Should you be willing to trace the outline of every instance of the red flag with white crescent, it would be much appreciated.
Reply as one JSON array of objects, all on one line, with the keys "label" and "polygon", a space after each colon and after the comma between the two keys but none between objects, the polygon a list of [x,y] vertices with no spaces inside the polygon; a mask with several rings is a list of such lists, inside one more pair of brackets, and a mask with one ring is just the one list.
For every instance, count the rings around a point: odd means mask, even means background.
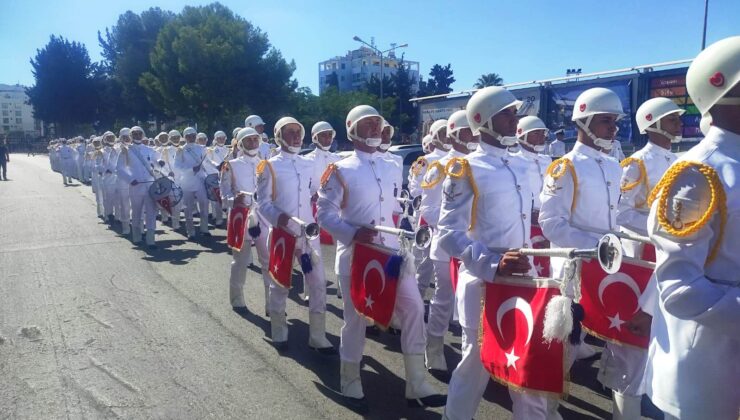
[{"label": "red flag with white crescent", "polygon": [[582,297],[580,303],[584,307],[585,316],[582,326],[594,335],[606,340],[610,340],[647,349],[649,338],[632,334],[627,328],[626,323],[632,318],[639,308],[638,300],[644,291],[654,270],[629,262],[623,261],[620,270],[614,274],[608,274],[602,270],[597,261],[583,262],[581,275],[582,279],[581,284]]},{"label": "red flag with white crescent", "polygon": [[272,279],[279,285],[285,288],[291,288],[292,271],[293,261],[296,239],[292,234],[278,227],[272,227],[270,235],[269,272]]},{"label": "red flag with white crescent", "polygon": [[451,257],[449,267],[450,272],[450,276],[453,290],[453,293],[457,293],[456,292],[459,276],[459,269],[461,264],[461,260],[457,258]]},{"label": "red flag with white crescent", "polygon": [[395,255],[395,251],[367,244],[355,243],[352,257],[350,293],[353,304],[358,313],[372,320],[381,328],[387,329],[390,323],[395,306],[398,278],[391,277],[386,270],[387,262]]},{"label": "red flag with white crescent", "polygon": [[229,247],[238,251],[242,248],[244,241],[247,224],[249,209],[248,207],[233,207],[229,213],[227,227],[227,244]]},{"label": "red flag with white crescent", "polygon": [[156,199],[156,203],[170,215],[172,215],[172,210],[169,196],[166,196],[162,198],[157,200]]},{"label": "red flag with white crescent", "polygon": [[[531,237],[532,248],[541,249],[550,248],[550,242],[545,238],[541,228],[538,224],[531,224],[531,232],[530,239]],[[538,277],[548,278],[551,276],[550,257],[542,256],[535,256],[533,259],[533,265],[536,270]]]},{"label": "red flag with white crescent", "polygon": [[558,394],[563,394],[565,373],[563,344],[555,341],[545,344],[542,338],[546,305],[551,298],[560,294],[556,283],[551,280],[515,279],[505,278],[501,279],[497,278],[495,283],[486,283],[485,304],[482,316],[482,339],[480,355],[483,366],[491,373],[493,379],[515,389],[521,389]]}]

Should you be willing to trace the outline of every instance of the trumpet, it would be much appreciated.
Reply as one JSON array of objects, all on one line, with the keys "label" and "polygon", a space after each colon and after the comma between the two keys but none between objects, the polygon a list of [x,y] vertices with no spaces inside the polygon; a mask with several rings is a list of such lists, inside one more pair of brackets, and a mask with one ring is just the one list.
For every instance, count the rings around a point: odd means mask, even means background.
[{"label": "trumpet", "polygon": [[[609,274],[613,274],[619,271],[623,258],[623,253],[620,240],[613,234],[609,233],[602,237],[595,248],[584,249],[570,248],[549,248],[543,249],[525,248],[517,249],[521,254],[529,256],[559,257],[569,259],[596,258],[603,270]],[[508,251],[507,249],[494,249],[493,251],[501,253]]]},{"label": "trumpet", "polygon": [[619,238],[643,243],[648,244],[652,243],[649,237],[637,234],[624,232],[614,231],[606,231],[594,228],[571,223],[571,226],[577,229],[589,232],[603,235],[607,234],[611,234]]},{"label": "trumpet", "polygon": [[385,226],[368,224],[362,223],[350,222],[348,223],[356,227],[360,227],[370,229],[381,233],[385,233],[413,240],[416,247],[420,249],[424,249],[430,246],[432,237],[432,232],[430,226],[423,226],[414,231],[410,231],[403,229],[399,229]]},{"label": "trumpet", "polygon": [[320,236],[320,228],[318,224],[314,222],[306,222],[294,216],[291,216],[290,219],[296,223],[301,227],[301,236],[305,236],[309,240],[314,240]]},{"label": "trumpet", "polygon": [[406,190],[402,190],[398,197],[396,197],[396,200],[405,205],[410,205],[414,211],[418,211],[421,204],[421,195],[418,196],[412,199],[409,192]]}]

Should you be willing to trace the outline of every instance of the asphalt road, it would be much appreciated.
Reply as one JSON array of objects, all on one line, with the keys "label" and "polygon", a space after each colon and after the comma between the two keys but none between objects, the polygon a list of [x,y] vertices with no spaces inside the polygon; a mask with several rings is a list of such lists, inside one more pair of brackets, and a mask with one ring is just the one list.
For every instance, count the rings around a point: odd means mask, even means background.
[{"label": "asphalt road", "polygon": [[[10,181],[0,183],[0,418],[178,418],[272,418],[349,419],[362,417],[343,406],[339,391],[339,358],[322,356],[308,349],[307,307],[298,296],[302,283],[293,290],[287,309],[290,331],[290,349],[281,355],[269,344],[269,321],[264,315],[262,284],[256,272],[250,271],[245,292],[252,315],[240,316],[232,311],[228,298],[229,255],[223,230],[215,229],[213,238],[191,243],[167,226],[159,226],[157,240],[160,248],[152,252],[137,247],[96,218],[92,189],[82,185],[63,187],[61,176],[50,170],[47,156],[12,155],[9,167]],[[372,408],[366,418],[441,418],[442,409],[407,409],[404,398],[404,372],[398,336],[385,333],[367,340],[362,376],[364,389]],[[597,362],[577,362],[571,374],[570,395],[559,409],[565,419],[610,418],[611,404],[608,394],[596,380]],[[505,388],[491,381],[477,414],[478,419],[509,418],[511,403]],[[342,305],[333,283],[329,286],[327,329],[331,341],[338,347]],[[451,367],[460,359],[459,330],[453,328],[447,339],[446,356]],[[327,278],[334,283],[332,247],[323,247]],[[433,384],[446,392],[445,382],[432,379]],[[646,404],[642,413],[652,412]]]}]

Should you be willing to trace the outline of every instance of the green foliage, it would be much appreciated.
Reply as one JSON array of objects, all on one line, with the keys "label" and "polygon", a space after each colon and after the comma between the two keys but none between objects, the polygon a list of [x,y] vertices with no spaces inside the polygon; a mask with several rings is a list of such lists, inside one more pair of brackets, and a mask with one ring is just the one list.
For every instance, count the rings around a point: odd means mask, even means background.
[{"label": "green foliage", "polygon": [[496,73],[487,73],[489,74],[484,74],[480,76],[474,85],[475,88],[480,89],[485,87],[494,86],[499,86],[503,85],[503,79]]},{"label": "green foliage", "polygon": [[443,94],[450,93],[452,90],[451,86],[455,81],[450,63],[443,67],[436,63],[431,69],[429,74],[431,79],[434,80],[434,94]]},{"label": "green foliage", "polygon": [[55,123],[58,135],[70,136],[74,133],[75,125],[85,123],[91,123],[95,120],[98,98],[93,77],[95,67],[92,63],[84,45],[51,35],[49,42],[45,47],[37,51],[36,56],[30,60],[36,84],[27,90],[30,102],[34,108],[35,118],[41,119],[49,123]]}]

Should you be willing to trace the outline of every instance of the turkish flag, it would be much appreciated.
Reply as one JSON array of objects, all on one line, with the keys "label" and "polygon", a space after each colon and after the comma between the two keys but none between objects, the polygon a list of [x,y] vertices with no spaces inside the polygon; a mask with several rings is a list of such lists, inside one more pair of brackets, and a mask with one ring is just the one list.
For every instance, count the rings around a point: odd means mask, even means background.
[{"label": "turkish flag", "polygon": [[[531,224],[531,241],[533,249],[541,249],[550,248],[550,242],[545,238],[541,228],[538,224]],[[550,257],[542,256],[535,256],[533,259],[534,266],[537,272],[537,276],[547,278],[551,277]]]},{"label": "turkish flag", "polygon": [[458,284],[459,270],[461,264],[461,260],[457,258],[451,257],[449,265],[450,275],[453,291],[453,293],[456,293],[457,285]]},{"label": "turkish flag", "polygon": [[555,341],[545,345],[542,337],[546,307],[551,298],[560,294],[557,284],[551,280],[541,280],[536,282],[529,278],[497,277],[495,283],[486,283],[485,298],[482,323],[482,340],[480,354],[482,364],[491,374],[494,380],[517,389],[522,389],[559,394],[564,393],[564,352],[562,343]]},{"label": "turkish flag", "polygon": [[582,263],[581,282],[582,297],[580,303],[584,307],[585,317],[582,323],[584,328],[594,335],[600,338],[647,349],[649,338],[635,335],[628,331],[625,323],[630,320],[639,308],[638,300],[650,280],[653,270],[633,263],[623,261],[619,272],[610,275],[604,272],[596,260]]},{"label": "turkish flag", "polygon": [[247,220],[249,211],[249,207],[233,207],[229,213],[227,227],[227,244],[229,247],[238,251],[241,250],[244,241],[247,224]]},{"label": "turkish flag", "polygon": [[[330,233],[329,233],[322,228],[320,230],[320,244],[325,245],[330,245],[334,244],[334,242],[333,238]],[[312,201],[312,214],[315,220],[316,220],[317,210],[317,205],[316,201]]]},{"label": "turkish flag", "polygon": [[272,227],[270,235],[269,273],[272,279],[279,285],[285,288],[291,288],[293,258],[296,242],[296,238],[290,233],[278,227]]},{"label": "turkish flag", "polygon": [[386,269],[389,260],[395,255],[395,251],[367,244],[355,243],[352,257],[351,274],[350,295],[354,306],[358,313],[372,320],[381,328],[387,329],[391,320],[395,306],[397,286],[399,279],[391,276]]},{"label": "turkish flag", "polygon": [[156,199],[156,203],[169,214],[172,215],[172,210],[170,201],[169,196],[166,196],[162,198],[157,200]]}]

